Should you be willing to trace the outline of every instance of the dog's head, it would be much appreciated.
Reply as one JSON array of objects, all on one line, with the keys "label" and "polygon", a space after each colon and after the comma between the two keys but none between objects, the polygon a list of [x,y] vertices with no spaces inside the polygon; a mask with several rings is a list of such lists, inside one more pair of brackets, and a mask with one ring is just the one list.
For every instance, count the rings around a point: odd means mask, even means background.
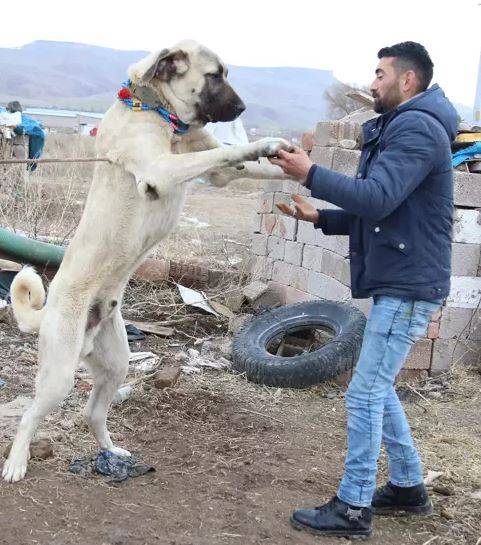
[{"label": "dog's head", "polygon": [[218,56],[205,47],[194,41],[183,41],[171,48],[152,54],[130,67],[129,76],[132,82],[137,85],[147,86],[157,94],[160,100],[164,99],[170,104],[179,118],[187,124],[204,126],[207,122],[228,121],[234,120],[244,111],[245,105],[226,79],[227,69]]}]

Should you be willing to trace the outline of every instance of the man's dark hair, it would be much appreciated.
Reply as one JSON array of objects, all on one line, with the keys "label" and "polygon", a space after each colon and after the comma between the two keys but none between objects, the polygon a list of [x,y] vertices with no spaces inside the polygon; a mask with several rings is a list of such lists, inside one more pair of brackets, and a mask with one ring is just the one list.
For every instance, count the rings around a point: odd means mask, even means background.
[{"label": "man's dark hair", "polygon": [[419,87],[418,91],[422,92],[428,88],[433,76],[433,63],[425,47],[418,43],[410,41],[406,41],[389,47],[382,48],[378,53],[378,58],[389,57],[393,57],[397,58],[394,62],[396,68],[400,71],[404,71],[413,70],[416,74],[419,81]]},{"label": "man's dark hair", "polygon": [[6,110],[11,113],[21,112],[23,111],[20,103],[18,102],[20,101],[10,101],[6,106]]}]

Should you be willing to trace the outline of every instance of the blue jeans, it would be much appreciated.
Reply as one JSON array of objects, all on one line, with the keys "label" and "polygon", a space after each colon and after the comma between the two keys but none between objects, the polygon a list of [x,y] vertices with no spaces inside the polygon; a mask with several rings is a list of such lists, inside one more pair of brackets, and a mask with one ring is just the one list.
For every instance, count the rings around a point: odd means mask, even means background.
[{"label": "blue jeans", "polygon": [[425,334],[432,315],[439,307],[440,303],[406,300],[388,296],[376,296],[366,326],[360,356],[346,395],[346,404],[348,420],[348,450],[345,462],[345,472],[338,490],[338,496],[341,500],[354,506],[370,506],[376,486],[377,463],[382,441],[386,449],[389,463],[389,481],[402,488],[419,484],[423,481],[421,461],[415,447],[405,414],[394,387],[395,379],[402,367],[414,342]]}]

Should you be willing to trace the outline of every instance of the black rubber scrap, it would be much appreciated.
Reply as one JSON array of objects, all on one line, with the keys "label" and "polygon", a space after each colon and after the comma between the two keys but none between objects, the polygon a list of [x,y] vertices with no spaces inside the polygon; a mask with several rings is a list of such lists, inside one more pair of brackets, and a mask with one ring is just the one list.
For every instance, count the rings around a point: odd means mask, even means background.
[{"label": "black rubber scrap", "polygon": [[[336,377],[354,366],[359,356],[366,319],[363,313],[352,305],[326,300],[317,300],[285,306],[264,312],[246,323],[236,335],[234,339],[232,357],[234,370],[245,373],[248,380],[269,386],[299,388],[310,386]],[[333,338],[317,350],[288,357],[277,356],[268,352],[267,347],[272,339],[284,332],[298,331],[304,328],[326,328],[333,332]]]}]

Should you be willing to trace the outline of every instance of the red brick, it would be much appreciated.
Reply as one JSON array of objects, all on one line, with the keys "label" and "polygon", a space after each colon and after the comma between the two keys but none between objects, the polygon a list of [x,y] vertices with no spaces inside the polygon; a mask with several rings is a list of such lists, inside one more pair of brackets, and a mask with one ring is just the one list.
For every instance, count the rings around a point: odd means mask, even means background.
[{"label": "red brick", "polygon": [[439,322],[430,322],[428,328],[427,337],[430,339],[435,339],[439,337],[439,330],[440,326]]},{"label": "red brick", "polygon": [[403,369],[429,369],[431,365],[432,343],[432,339],[423,338],[418,340],[412,348],[407,360],[404,365]]}]

